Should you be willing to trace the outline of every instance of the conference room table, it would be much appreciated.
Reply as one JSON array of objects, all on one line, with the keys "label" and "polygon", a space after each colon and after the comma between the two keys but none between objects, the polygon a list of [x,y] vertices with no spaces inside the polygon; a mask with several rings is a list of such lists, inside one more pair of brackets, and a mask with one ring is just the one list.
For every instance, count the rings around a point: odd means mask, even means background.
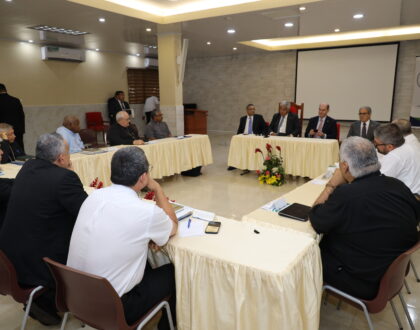
[{"label": "conference room table", "polygon": [[313,238],[298,232],[293,232],[280,228],[270,228],[262,224],[254,224],[218,217],[216,221],[222,221],[219,234],[190,237],[173,236],[164,248],[175,267],[177,298],[177,316],[178,330],[219,330],[292,329],[297,330],[301,329],[310,330],[319,328],[319,317],[322,289],[322,269],[320,251],[317,243]]},{"label": "conference room table", "polygon": [[273,146],[273,152],[277,154],[276,146],[281,147],[281,155],[283,159],[283,165],[286,174],[305,177],[314,178],[325,172],[326,168],[339,160],[339,145],[337,140],[333,139],[320,139],[308,138],[286,137],[272,136],[265,138],[263,136],[249,135],[236,135],[232,137],[229,150],[228,165],[239,169],[248,170],[261,170],[263,165],[263,160],[260,153],[255,153],[256,148],[261,149],[266,156],[267,155],[266,146],[267,142]]},{"label": "conference room table", "polygon": [[1,164],[0,167],[0,172],[2,173],[0,176],[0,178],[14,179],[20,170],[21,169],[21,165],[17,165],[9,163],[5,164]]}]

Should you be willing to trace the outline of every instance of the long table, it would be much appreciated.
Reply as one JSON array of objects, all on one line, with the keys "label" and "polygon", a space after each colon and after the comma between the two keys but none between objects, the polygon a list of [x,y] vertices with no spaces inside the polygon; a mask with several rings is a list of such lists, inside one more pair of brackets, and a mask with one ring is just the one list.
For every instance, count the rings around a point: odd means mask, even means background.
[{"label": "long table", "polygon": [[322,174],[328,166],[333,164],[339,160],[339,146],[337,140],[329,139],[298,138],[292,137],[280,137],[276,136],[265,138],[261,136],[249,135],[234,135],[231,140],[228,159],[228,166],[232,166],[240,169],[257,170],[262,168],[263,159],[260,153],[255,154],[255,149],[260,148],[266,156],[266,144],[269,143],[274,147],[274,153],[278,151],[275,149],[276,145],[281,147],[281,153],[284,162],[283,164],[286,174],[298,176],[314,178]]},{"label": "long table", "polygon": [[222,223],[219,235],[208,235],[196,237],[173,237],[165,248],[175,267],[177,298],[177,315],[178,329],[187,330],[218,330],[235,329],[239,330],[270,329],[318,329],[322,282],[322,268],[319,247],[313,238],[300,233],[217,217]]},{"label": "long table", "polygon": [[[156,179],[181,173],[182,171],[189,170],[196,167],[208,165],[213,162],[210,141],[207,135],[199,135],[194,134],[187,138],[181,139],[173,138],[169,138],[153,141],[153,143],[137,147],[143,149],[151,167],[151,176]],[[70,158],[75,172],[77,173],[83,185],[87,186],[97,177],[107,186],[111,184],[110,178],[111,168],[111,160],[114,153],[119,149],[128,146],[116,146],[114,147],[104,148],[107,152],[98,154],[88,155],[80,153],[72,154]],[[8,166],[2,165],[5,169],[7,177],[14,178],[20,169],[20,166],[9,164],[5,164]]]}]

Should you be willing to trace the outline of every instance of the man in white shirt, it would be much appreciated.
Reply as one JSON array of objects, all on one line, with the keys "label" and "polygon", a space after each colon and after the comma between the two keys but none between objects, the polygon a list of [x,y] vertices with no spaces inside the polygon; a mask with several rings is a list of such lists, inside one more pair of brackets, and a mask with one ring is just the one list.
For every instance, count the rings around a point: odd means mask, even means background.
[{"label": "man in white shirt", "polygon": [[374,131],[374,143],[379,153],[386,155],[380,159],[381,165],[381,172],[388,176],[396,178],[403,182],[418,199],[420,192],[420,153],[405,142],[403,135],[396,124],[391,123],[389,124],[381,125]]},{"label": "man in white shirt", "polygon": [[354,122],[350,127],[347,137],[355,136],[359,136],[367,139],[373,142],[374,136],[374,130],[380,125],[378,122],[371,120],[372,109],[368,106],[364,106],[359,109],[359,121]]},{"label": "man in white shirt", "polygon": [[69,146],[70,153],[76,153],[81,151],[84,149],[84,145],[81,139],[79,134],[80,130],[80,123],[77,117],[72,115],[64,116],[63,126],[57,128],[56,133],[60,134],[67,142]]},{"label": "man in white shirt", "polygon": [[[72,235],[67,263],[71,267],[106,278],[111,284],[121,298],[125,313],[126,320],[130,324],[138,319],[157,303],[167,296],[172,296],[170,303],[173,316],[175,313],[175,289],[174,270],[171,264],[154,269],[146,266],[149,243],[162,246],[177,232],[177,219],[172,207],[159,184],[149,176],[149,165],[143,150],[136,147],[128,147],[119,150],[113,155],[111,163],[111,176],[112,186],[94,192],[86,199],[81,208]],[[156,205],[138,198],[138,194],[143,187],[148,187],[156,195]],[[159,329],[164,328],[169,324],[164,316],[159,324]]]},{"label": "man in white shirt", "polygon": [[416,136],[412,133],[411,124],[409,120],[403,119],[397,119],[392,122],[397,125],[399,128],[404,137],[406,143],[410,145],[416,150],[420,153],[420,143]]},{"label": "man in white shirt", "polygon": [[155,90],[152,95],[150,97],[146,98],[144,108],[144,112],[146,115],[146,124],[148,124],[150,122],[151,118],[151,112],[155,110],[159,110],[159,100],[157,97],[157,93]]}]

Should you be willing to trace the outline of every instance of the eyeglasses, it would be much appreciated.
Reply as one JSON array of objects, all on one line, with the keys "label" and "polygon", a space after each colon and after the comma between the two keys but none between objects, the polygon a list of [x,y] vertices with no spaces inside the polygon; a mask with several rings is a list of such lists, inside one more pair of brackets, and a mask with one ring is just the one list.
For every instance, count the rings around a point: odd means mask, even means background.
[{"label": "eyeglasses", "polygon": [[385,143],[377,144],[379,143],[373,142],[375,147],[388,145],[392,145],[394,144]]},{"label": "eyeglasses", "polygon": [[370,113],[365,112],[367,113],[359,113],[359,115],[368,115]]}]

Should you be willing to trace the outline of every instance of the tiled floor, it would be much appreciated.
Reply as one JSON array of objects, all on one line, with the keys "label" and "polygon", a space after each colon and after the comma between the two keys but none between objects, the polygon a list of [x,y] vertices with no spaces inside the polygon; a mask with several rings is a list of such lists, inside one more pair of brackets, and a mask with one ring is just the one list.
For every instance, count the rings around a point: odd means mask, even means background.
[{"label": "tiled floor", "polygon": [[[160,181],[167,195],[178,202],[202,209],[212,211],[222,216],[240,220],[243,215],[248,213],[262,205],[306,182],[303,178],[289,178],[287,184],[281,187],[273,187],[259,184],[253,172],[241,177],[241,170],[227,171],[227,159],[230,137],[225,135],[211,135],[214,164],[206,167],[202,170],[203,175],[195,178],[184,177],[177,175]],[[327,305],[321,307],[321,320],[320,329],[327,330],[368,329],[363,313],[351,306],[343,303],[340,310],[336,310],[335,305],[338,300],[329,297]],[[0,329],[18,329],[23,315],[22,307],[9,297],[0,296]],[[420,329],[419,311],[416,307],[420,299],[420,284],[415,281],[413,274],[409,274],[407,280],[412,292],[409,296],[403,288],[403,293],[416,326]],[[391,307],[388,305],[383,312],[372,316],[375,327],[380,330],[397,329],[397,324],[394,318]],[[27,330],[57,329],[60,327],[44,327],[35,321],[29,320]],[[80,322],[72,318],[68,324],[66,330],[89,329],[89,327],[81,328]],[[402,320],[405,329],[409,329],[400,303],[396,297],[395,304]],[[414,261],[418,266],[420,272],[420,252],[414,257]],[[293,330],[292,324],[289,329],[283,330]]]}]

